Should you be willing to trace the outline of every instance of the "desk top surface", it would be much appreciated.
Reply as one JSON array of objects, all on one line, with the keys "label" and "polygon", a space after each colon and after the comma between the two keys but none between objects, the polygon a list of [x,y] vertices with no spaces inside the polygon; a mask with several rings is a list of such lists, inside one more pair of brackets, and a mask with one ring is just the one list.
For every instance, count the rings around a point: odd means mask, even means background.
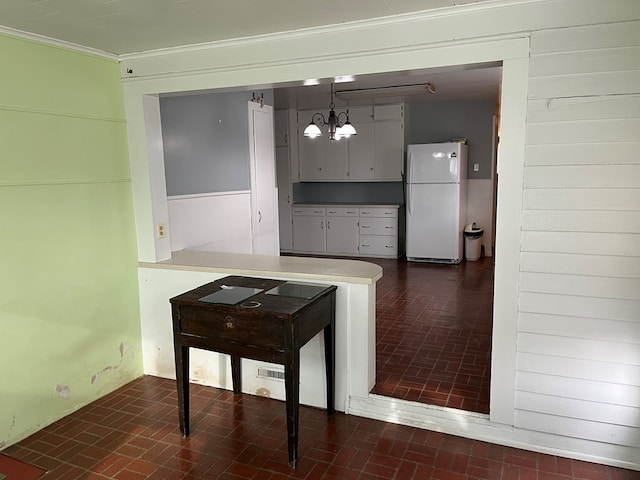
[{"label": "desk top surface", "polygon": [[[236,312],[241,311],[249,315],[254,314],[258,315],[271,314],[278,316],[290,316],[315,303],[337,289],[335,285],[319,285],[317,291],[313,296],[298,296],[297,290],[290,291],[288,295],[278,294],[271,289],[293,283],[281,280],[235,276],[228,276],[201,286],[170,299],[172,305],[186,305],[219,311]],[[230,289],[234,287],[246,287],[259,290],[258,292],[231,304],[227,303],[224,298],[218,303],[202,299],[215,294],[224,294],[225,289]]]}]

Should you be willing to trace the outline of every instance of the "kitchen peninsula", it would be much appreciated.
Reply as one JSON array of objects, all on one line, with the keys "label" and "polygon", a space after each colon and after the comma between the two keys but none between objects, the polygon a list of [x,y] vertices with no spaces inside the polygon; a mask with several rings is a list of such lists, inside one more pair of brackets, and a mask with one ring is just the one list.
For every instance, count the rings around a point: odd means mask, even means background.
[{"label": "kitchen peninsula", "polygon": [[[365,261],[322,258],[304,258],[289,256],[266,256],[222,253],[193,249],[173,252],[171,260],[154,263],[139,262],[140,304],[145,374],[176,379],[175,373],[171,311],[169,299],[185,291],[230,275],[270,278],[322,285],[336,285],[335,323],[336,327],[335,358],[336,364],[335,387],[336,410],[348,412],[349,398],[353,396],[366,398],[375,381],[375,284],[382,275],[382,267]],[[324,346],[320,333],[300,350],[300,404],[326,408],[326,383],[323,365]],[[284,382],[279,374],[282,370],[281,365],[242,359],[242,392],[285,400]],[[226,354],[193,349],[191,356],[190,378],[192,382],[232,390],[232,380],[230,360]]]}]

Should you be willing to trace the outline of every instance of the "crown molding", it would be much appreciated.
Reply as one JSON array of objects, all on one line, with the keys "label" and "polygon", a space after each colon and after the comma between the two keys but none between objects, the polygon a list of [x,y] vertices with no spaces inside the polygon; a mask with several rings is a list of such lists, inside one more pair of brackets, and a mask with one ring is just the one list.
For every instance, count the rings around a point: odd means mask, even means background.
[{"label": "crown molding", "polygon": [[21,38],[26,40],[33,41],[60,48],[71,50],[104,58],[117,62],[119,57],[117,55],[89,47],[41,35],[7,27],[0,25],[0,34]]}]

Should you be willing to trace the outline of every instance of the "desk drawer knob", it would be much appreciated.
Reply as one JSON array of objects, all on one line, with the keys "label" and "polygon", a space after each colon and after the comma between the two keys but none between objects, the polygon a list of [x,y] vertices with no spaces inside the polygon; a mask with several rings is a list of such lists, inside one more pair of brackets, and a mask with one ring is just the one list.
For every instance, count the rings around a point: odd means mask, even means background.
[{"label": "desk drawer knob", "polygon": [[230,316],[226,316],[224,319],[225,323],[225,326],[228,328],[235,328],[236,323],[236,319],[234,317]]}]

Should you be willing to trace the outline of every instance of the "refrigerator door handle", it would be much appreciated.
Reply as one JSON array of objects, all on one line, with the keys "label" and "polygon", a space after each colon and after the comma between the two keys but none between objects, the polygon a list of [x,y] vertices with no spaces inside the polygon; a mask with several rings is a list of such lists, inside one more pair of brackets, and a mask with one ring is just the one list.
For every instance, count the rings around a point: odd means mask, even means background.
[{"label": "refrigerator door handle", "polygon": [[407,201],[406,199],[407,205],[407,210],[409,215],[411,215],[411,184],[409,183],[407,183]]},{"label": "refrigerator door handle", "polygon": [[412,182],[413,176],[412,152],[410,151],[409,151],[407,159],[407,176],[406,180],[408,184]]}]

